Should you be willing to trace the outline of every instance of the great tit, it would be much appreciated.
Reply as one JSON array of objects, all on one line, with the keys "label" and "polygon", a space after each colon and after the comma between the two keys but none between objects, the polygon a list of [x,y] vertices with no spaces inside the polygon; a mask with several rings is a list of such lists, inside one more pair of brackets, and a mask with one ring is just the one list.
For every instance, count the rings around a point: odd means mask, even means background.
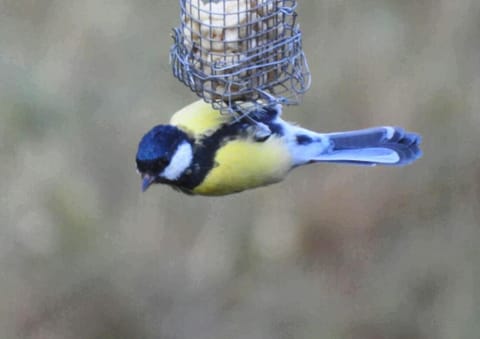
[{"label": "great tit", "polygon": [[142,190],[144,191],[154,183],[163,183],[189,194],[215,196],[225,195],[271,184],[282,180],[292,169],[302,165],[322,162],[361,165],[370,165],[403,166],[411,163],[421,156],[420,144],[421,138],[418,134],[407,132],[398,127],[385,126],[353,131],[332,133],[318,133],[285,121],[281,117],[281,105],[257,109],[245,116],[222,113],[200,99],[175,113],[168,124],[156,126],[144,135],[139,144],[136,156],[137,171],[142,176]]}]

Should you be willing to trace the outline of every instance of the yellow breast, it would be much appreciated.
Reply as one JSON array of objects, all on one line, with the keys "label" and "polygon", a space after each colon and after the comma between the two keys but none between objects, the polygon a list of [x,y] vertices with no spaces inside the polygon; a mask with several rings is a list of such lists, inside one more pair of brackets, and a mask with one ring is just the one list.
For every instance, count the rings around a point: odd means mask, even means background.
[{"label": "yellow breast", "polygon": [[195,194],[208,195],[223,195],[273,183],[282,180],[288,172],[292,165],[290,156],[286,147],[279,138],[271,137],[264,142],[255,142],[251,140],[238,140],[230,141],[218,150],[215,159],[216,165],[209,173],[201,184],[192,190]]},{"label": "yellow breast", "polygon": [[196,138],[203,137],[212,133],[222,125],[232,120],[233,116],[229,114],[222,114],[217,110],[213,109],[211,105],[201,100],[199,100],[178,111],[171,117],[170,124],[179,127],[183,130],[191,134]]},{"label": "yellow breast", "polygon": [[[228,142],[219,149],[215,156],[215,166],[207,175],[202,183],[193,189],[193,193],[203,195],[223,195],[273,183],[282,180],[292,166],[291,160],[287,148],[279,138],[272,136],[264,142],[258,142],[248,139],[233,140]],[[222,114],[217,110],[213,109],[211,105],[200,99],[177,112],[172,116],[170,124],[175,125],[190,134],[196,139],[201,139],[216,131],[221,125],[231,122],[235,117],[230,114]]]}]

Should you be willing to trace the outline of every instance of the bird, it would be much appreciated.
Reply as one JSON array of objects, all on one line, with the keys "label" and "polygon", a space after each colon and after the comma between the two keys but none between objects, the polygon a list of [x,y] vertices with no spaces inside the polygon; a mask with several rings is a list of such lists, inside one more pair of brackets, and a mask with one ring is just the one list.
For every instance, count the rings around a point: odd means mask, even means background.
[{"label": "bird", "polygon": [[282,106],[278,104],[262,107],[256,107],[247,114],[233,114],[223,113],[201,99],[178,111],[172,116],[169,123],[155,126],[141,138],[136,155],[137,170],[142,180],[142,191],[146,191],[153,184],[166,184],[177,190],[191,195],[222,196],[276,183],[283,180],[291,170],[304,165],[315,163],[334,163],[369,166],[381,165],[388,166],[402,166],[410,164],[422,156],[420,147],[421,136],[398,127],[384,126],[343,132],[319,133],[281,119]]}]

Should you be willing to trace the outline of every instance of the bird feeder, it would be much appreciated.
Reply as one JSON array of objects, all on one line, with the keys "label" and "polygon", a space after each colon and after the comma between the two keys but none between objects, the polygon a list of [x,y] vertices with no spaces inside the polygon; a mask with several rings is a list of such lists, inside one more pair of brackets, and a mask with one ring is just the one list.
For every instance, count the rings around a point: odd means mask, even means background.
[{"label": "bird feeder", "polygon": [[180,26],[174,29],[174,43],[171,49],[171,59],[174,76],[207,102],[224,112],[247,111],[256,105],[297,104],[302,94],[306,92],[310,85],[310,74],[302,46],[302,35],[296,20],[297,16],[296,11],[297,1],[293,0],[180,0],[181,16]]}]

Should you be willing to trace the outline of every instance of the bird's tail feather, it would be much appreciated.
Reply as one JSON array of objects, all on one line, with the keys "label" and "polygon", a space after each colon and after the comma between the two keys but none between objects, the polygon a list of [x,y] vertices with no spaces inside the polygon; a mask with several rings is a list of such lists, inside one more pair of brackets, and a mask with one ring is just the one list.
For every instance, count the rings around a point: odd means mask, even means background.
[{"label": "bird's tail feather", "polygon": [[372,166],[376,165],[399,166],[406,165],[411,163],[420,157],[422,153],[419,147],[421,140],[420,135],[413,133],[404,131],[402,128],[385,126],[387,127],[376,127],[362,130],[325,134],[330,143],[330,147],[320,155],[312,160],[320,162],[326,162],[345,163],[359,165],[368,165]]}]

